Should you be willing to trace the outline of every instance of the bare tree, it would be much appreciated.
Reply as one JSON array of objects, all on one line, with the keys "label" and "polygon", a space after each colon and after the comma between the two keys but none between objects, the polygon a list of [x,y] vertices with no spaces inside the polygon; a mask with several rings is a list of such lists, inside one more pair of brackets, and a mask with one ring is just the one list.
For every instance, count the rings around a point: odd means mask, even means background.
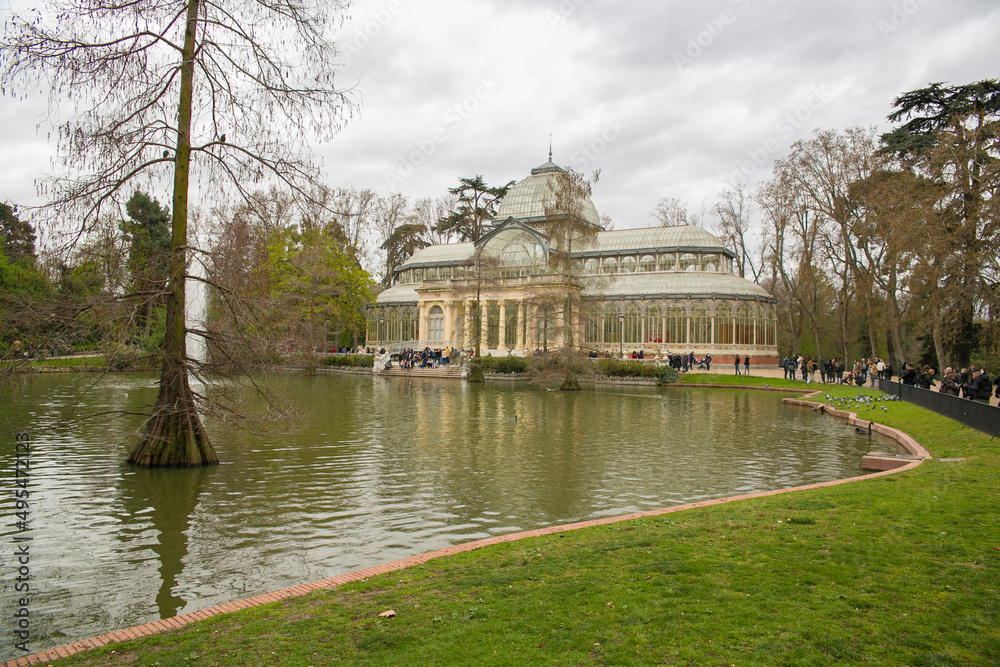
[{"label": "bare tree", "polygon": [[188,379],[190,362],[185,352],[184,292],[188,254],[189,185],[193,176],[216,190],[224,186],[243,194],[266,179],[277,179],[299,193],[318,173],[306,156],[305,131],[328,137],[339,129],[349,105],[344,93],[333,85],[337,54],[330,33],[341,18],[343,3],[302,0],[265,0],[224,4],[209,0],[137,0],[126,4],[104,0],[51,0],[42,12],[12,16],[12,27],[0,42],[0,82],[5,90],[49,89],[53,109],[70,98],[79,113],[58,127],[60,157],[67,174],[45,183],[53,214],[81,220],[80,232],[93,222],[102,210],[140,182],[173,181],[172,234],[166,302],[167,321],[158,398],[128,461],[149,466],[193,466],[218,462],[196,409],[201,397],[192,392]]},{"label": "bare tree", "polygon": [[748,239],[753,201],[751,195],[741,182],[733,188],[725,188],[713,209],[718,221],[718,229],[720,236],[735,250],[738,273],[742,277],[750,276],[755,282],[760,283],[763,261],[754,262],[748,243]]},{"label": "bare tree", "polygon": [[661,226],[666,227],[688,225],[688,213],[686,203],[675,197],[665,197],[660,199],[653,211],[650,214]]}]

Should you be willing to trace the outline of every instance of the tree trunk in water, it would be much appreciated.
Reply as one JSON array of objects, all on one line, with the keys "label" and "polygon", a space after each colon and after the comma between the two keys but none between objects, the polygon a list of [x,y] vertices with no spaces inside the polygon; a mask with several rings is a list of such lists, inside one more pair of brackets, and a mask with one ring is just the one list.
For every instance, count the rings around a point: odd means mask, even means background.
[{"label": "tree trunk in water", "polygon": [[127,461],[148,467],[195,466],[217,464],[219,460],[200,421],[196,402],[189,386],[185,344],[185,289],[189,169],[195,42],[199,0],[191,0],[188,4],[178,114],[178,128],[173,199],[172,241],[170,255],[170,273],[167,287],[165,332],[160,387],[153,411]]},{"label": "tree trunk in water", "polygon": [[467,372],[467,381],[473,383],[484,383],[484,376],[482,368],[478,363],[470,363]]},{"label": "tree trunk in water", "polygon": [[574,371],[570,368],[566,373],[565,379],[560,387],[560,391],[581,391],[580,385],[576,378]]}]

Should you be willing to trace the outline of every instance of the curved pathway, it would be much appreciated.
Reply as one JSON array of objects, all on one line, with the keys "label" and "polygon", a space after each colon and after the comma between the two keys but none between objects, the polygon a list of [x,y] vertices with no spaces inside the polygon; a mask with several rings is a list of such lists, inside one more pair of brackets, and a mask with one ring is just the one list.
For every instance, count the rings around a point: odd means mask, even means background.
[{"label": "curved pathway", "polygon": [[[910,436],[896,429],[872,422],[872,430],[893,438],[918,459],[900,468],[840,480],[708,500],[660,509],[543,528],[483,539],[449,547],[269,593],[256,596],[121,630],[9,660],[3,667],[18,667],[43,663],[116,642],[120,642],[160,633],[221,614],[307,594],[313,590],[334,588],[342,584],[363,579],[425,563],[434,559],[525,538],[541,536],[646,517],[658,516],[689,509],[831,486],[879,477],[911,469],[932,458],[926,449]],[[850,425],[868,427],[869,421],[858,419],[856,413],[836,409],[824,404],[789,398],[785,398],[784,403],[815,409],[819,404],[825,413],[846,419]],[[762,389],[758,387],[726,386],[729,388]]]}]

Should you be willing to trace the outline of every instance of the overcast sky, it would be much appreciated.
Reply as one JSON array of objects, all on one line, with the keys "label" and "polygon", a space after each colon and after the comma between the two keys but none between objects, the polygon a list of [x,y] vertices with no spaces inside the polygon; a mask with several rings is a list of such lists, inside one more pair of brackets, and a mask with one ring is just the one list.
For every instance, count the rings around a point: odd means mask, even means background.
[{"label": "overcast sky", "polygon": [[[610,215],[618,228],[650,226],[650,212],[661,197],[679,197],[693,209],[712,204],[721,189],[740,180],[752,186],[768,176],[773,160],[785,156],[790,145],[818,128],[839,130],[854,125],[885,127],[894,96],[932,82],[966,83],[1000,76],[1000,4],[995,0],[839,0],[835,2],[794,2],[790,0],[730,0],[647,2],[589,0],[357,0],[342,31],[343,85],[353,88],[361,109],[334,141],[318,146],[332,186],[372,187],[385,195],[396,190],[412,198],[441,196],[463,176],[481,174],[490,185],[522,178],[547,159],[551,133],[555,163],[585,172],[602,171],[592,199],[600,213]],[[44,105],[0,97],[0,199],[16,204],[35,204],[34,179],[48,168],[54,149],[45,126],[36,131]]]}]

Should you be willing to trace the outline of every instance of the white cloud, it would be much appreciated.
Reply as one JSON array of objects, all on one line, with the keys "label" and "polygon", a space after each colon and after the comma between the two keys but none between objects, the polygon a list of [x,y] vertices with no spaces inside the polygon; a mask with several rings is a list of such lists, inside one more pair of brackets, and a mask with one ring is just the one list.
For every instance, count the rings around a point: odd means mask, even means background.
[{"label": "white cloud", "polygon": [[[996,76],[1000,47],[994,35],[1000,12],[991,0],[847,0],[837,3],[803,3],[790,0],[714,0],[707,2],[620,3],[609,0],[358,0],[342,32],[345,85],[357,85],[362,111],[334,140],[317,148],[327,167],[330,184],[387,189],[387,177],[409,151],[431,138],[434,146],[396,188],[411,197],[440,196],[462,176],[482,174],[490,184],[520,178],[546,159],[551,132],[557,162],[576,167],[582,148],[595,145],[584,166],[603,171],[593,198],[600,212],[612,215],[619,227],[647,226],[649,212],[661,196],[678,196],[696,207],[704,200],[709,203],[745,161],[761,158],[746,180],[751,183],[767,176],[772,159],[784,155],[792,141],[809,136],[813,129],[883,124],[895,96],[935,80],[959,84]],[[5,97],[0,115],[0,198],[27,204],[34,200],[34,170],[46,168],[53,147],[33,141],[37,112],[22,113],[20,104]],[[702,51],[687,67],[678,67],[675,57],[693,39]],[[891,19],[898,6],[906,19],[887,35],[878,22]],[[477,95],[485,79],[496,83],[488,95]],[[615,123],[619,127],[612,139],[601,139]],[[824,91],[825,100],[816,104],[816,91]],[[456,104],[463,112],[455,123]]]}]

